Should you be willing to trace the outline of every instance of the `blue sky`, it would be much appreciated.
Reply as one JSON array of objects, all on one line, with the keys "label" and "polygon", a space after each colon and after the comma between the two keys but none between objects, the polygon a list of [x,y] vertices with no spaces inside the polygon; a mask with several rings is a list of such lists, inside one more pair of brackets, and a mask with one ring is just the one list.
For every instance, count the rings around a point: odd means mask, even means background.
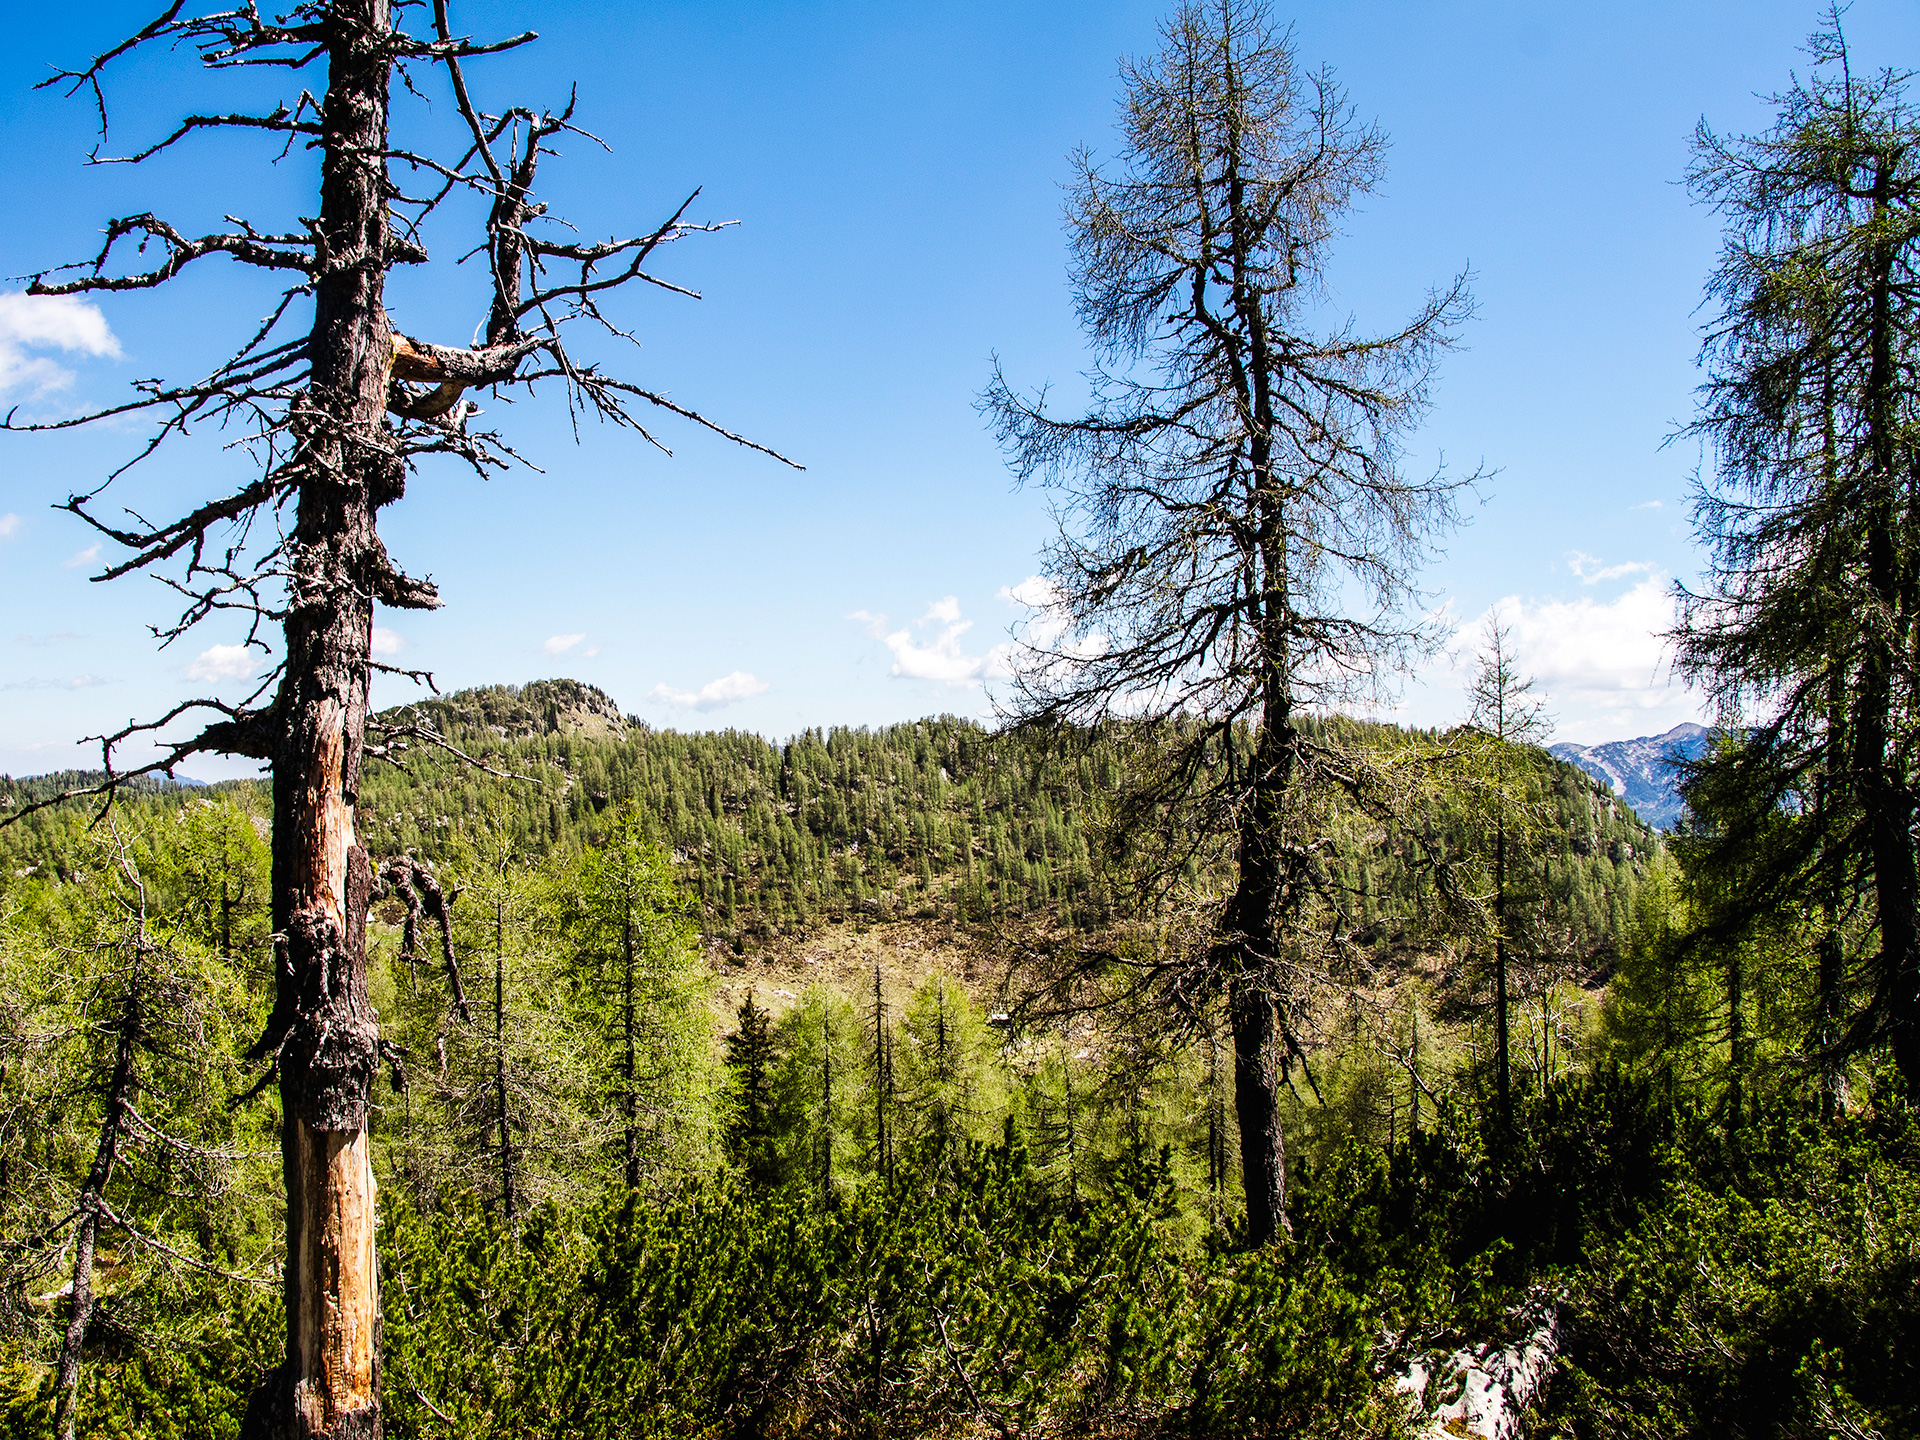
[{"label": "blue sky", "polygon": [[[1153,47],[1158,3],[692,3],[665,4],[459,4],[455,15],[475,35],[539,28],[538,45],[470,70],[482,106],[559,103],[577,80],[581,117],[613,153],[577,141],[548,169],[549,195],[589,235],[644,227],[703,185],[698,214],[740,226],[686,242],[659,269],[706,298],[638,295],[619,312],[644,342],[626,372],[805,462],[799,474],[673,423],[661,426],[674,458],[589,424],[576,445],[557,395],[494,412],[516,446],[539,465],[482,483],[452,467],[424,469],[382,527],[397,560],[441,584],[445,610],[380,618],[389,659],[434,671],[443,688],[573,674],[657,725],[792,731],[988,708],[994,659],[1050,528],[1045,495],[1014,490],[973,405],[996,353],[1014,380],[1073,394],[1085,360],[1066,293],[1059,189],[1075,144],[1112,152],[1117,57]],[[1363,324],[1391,324],[1431,285],[1470,265],[1480,310],[1445,369],[1413,459],[1495,471],[1422,584],[1468,637],[1490,607],[1508,617],[1565,738],[1589,742],[1655,732],[1700,712],[1659,665],[1668,584],[1696,572],[1684,501],[1697,450],[1661,442],[1690,414],[1701,282],[1713,261],[1717,227],[1680,186],[1693,124],[1758,127],[1817,18],[1812,4],[1302,4],[1286,10],[1305,59],[1328,65],[1393,140],[1387,184],[1352,216],[1331,267],[1335,304]],[[138,433],[112,426],[57,437],[0,439],[0,769],[21,775],[86,761],[73,741],[203,689],[242,694],[237,628],[216,621],[160,652],[144,627],[169,613],[155,581],[90,584],[92,535],[52,506],[131,450]],[[204,231],[232,212],[269,226],[310,210],[306,164],[246,138],[185,147],[148,167],[85,167],[91,109],[30,85],[138,28],[146,7],[106,4],[23,10],[0,62],[0,139],[15,171],[0,274],[16,276],[89,253],[106,218],[149,209]],[[110,401],[140,375],[187,376],[261,313],[267,291],[216,259],[167,289],[49,313],[0,296],[0,398],[43,416]],[[116,148],[162,132],[181,111],[294,95],[284,77],[206,78],[182,54],[127,63],[110,82]],[[443,265],[398,279],[389,302],[409,333],[459,343],[481,317],[477,274]],[[122,503],[157,516],[240,466],[208,435],[122,482]],[[1858,64],[1903,63],[1920,53],[1920,11],[1894,0],[1859,0],[1846,19]],[[1396,713],[1427,723],[1458,717],[1459,689],[1444,657],[1404,686]],[[399,135],[445,136],[451,106],[428,84],[429,106],[402,104]],[[467,248],[451,228],[432,238],[441,258]]]}]

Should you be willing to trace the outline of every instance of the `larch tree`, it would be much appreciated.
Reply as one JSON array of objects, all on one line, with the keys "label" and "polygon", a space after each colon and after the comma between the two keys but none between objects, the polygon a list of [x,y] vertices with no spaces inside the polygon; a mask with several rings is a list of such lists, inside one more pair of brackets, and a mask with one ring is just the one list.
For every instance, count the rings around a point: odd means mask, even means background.
[{"label": "larch tree", "polygon": [[[651,438],[648,411],[666,411],[718,430],[695,413],[577,353],[580,326],[627,338],[602,309],[613,292],[635,285],[683,290],[648,270],[667,244],[718,225],[690,220],[693,197],[643,233],[584,241],[552,215],[535,182],[558,140],[578,131],[571,99],[561,111],[481,106],[467,85],[465,62],[531,42],[531,33],[482,44],[458,34],[445,0],[308,0],[275,20],[251,6],[176,0],[143,29],[57,81],[98,100],[105,146],[104,77],[115,62],[141,48],[188,49],[214,72],[315,76],[317,82],[270,109],[189,115],[143,149],[94,159],[141,163],[212,132],[257,135],[280,154],[311,157],[315,190],[296,218],[264,224],[241,214],[225,230],[196,235],[149,211],[113,219],[92,258],[33,277],[30,294],[74,295],[151,289],[209,261],[240,265],[285,281],[264,322],[249,326],[233,355],[197,381],[139,381],[132,399],[94,415],[25,428],[60,428],[112,416],[154,416],[155,430],[137,458],[192,431],[220,425],[244,435],[259,466],[248,480],[170,520],[147,522],[134,506],[103,514],[102,493],[125,469],[66,506],[124,552],[97,579],[158,572],[185,598],[179,618],[157,632],[168,642],[206,618],[239,612],[257,649],[280,630],[279,661],[245,702],[196,699],[101,739],[108,788],[210,751],[264,761],[272,770],[274,1006],[255,1052],[275,1064],[284,1112],[286,1361],[249,1409],[249,1432],[356,1438],[381,1434],[379,1284],[374,1260],[375,1200],[365,1117],[382,1039],[366,990],[365,925],[376,876],[355,816],[364,763],[431,736],[418,726],[367,734],[374,606],[424,610],[442,603],[432,583],[406,575],[389,557],[376,525],[424,455],[450,455],[486,475],[515,458],[499,434],[476,427],[469,391],[561,387],[572,408]],[[388,319],[384,289],[394,267],[428,264],[427,236],[469,208],[490,291],[471,346],[449,346],[399,333]],[[463,135],[443,157],[408,148],[389,123],[396,81],[410,94],[439,91]],[[129,741],[156,743],[158,758],[123,766],[118,753]]]},{"label": "larch tree", "polygon": [[[234,1193],[248,1163],[232,1098],[246,1089],[238,1035],[257,1015],[241,970],[195,939],[192,895],[166,897],[168,860],[191,838],[188,823],[158,818],[129,832],[103,826],[42,901],[48,926],[34,939],[13,915],[0,933],[8,1006],[0,1014],[0,1107],[17,1123],[0,1128],[8,1186],[4,1208],[17,1227],[0,1258],[0,1272],[16,1294],[38,1294],[56,1269],[67,1280],[58,1301],[59,1346],[51,1362],[52,1432],[63,1440],[93,1432],[83,1359],[104,1335],[166,1335],[168,1272],[267,1286],[273,1256]],[[235,1274],[223,1265],[242,1248],[258,1257],[257,1273]],[[23,1145],[16,1106],[30,1112],[35,1136]]]},{"label": "larch tree", "polygon": [[779,1058],[773,1044],[769,1013],[758,1005],[751,989],[737,1010],[737,1029],[725,1038],[726,1063],[733,1079],[732,1107],[728,1127],[728,1145],[733,1157],[747,1177],[758,1186],[770,1184],[775,1174],[771,1147],[774,1102],[771,1079]]},{"label": "larch tree", "polygon": [[1699,591],[1679,590],[1676,667],[1713,693],[1741,742],[1710,753],[1689,773],[1686,794],[1703,832],[1690,843],[1697,860],[1733,889],[1715,911],[1731,922],[1755,916],[1804,915],[1814,923],[1817,988],[1805,1049],[1829,1108],[1843,1081],[1844,1058],[1885,1042],[1909,1087],[1920,1087],[1920,879],[1916,874],[1916,745],[1919,741],[1920,509],[1912,479],[1920,469],[1920,125],[1902,73],[1853,74],[1836,13],[1812,41],[1813,70],[1775,98],[1774,125],[1758,135],[1724,136],[1701,124],[1690,185],[1725,221],[1723,253],[1709,284],[1700,409],[1688,432],[1710,445],[1714,463],[1695,494],[1694,525],[1711,558]]},{"label": "larch tree", "polygon": [[1234,1093],[1251,1243],[1263,1244],[1287,1228],[1285,1162],[1279,1122],[1282,1068],[1300,1046],[1291,1015],[1300,975],[1319,967],[1333,926],[1315,920],[1342,910],[1325,873],[1323,797],[1358,774],[1307,718],[1372,689],[1423,641],[1420,622],[1403,618],[1414,566],[1453,517],[1459,478],[1408,473],[1403,441],[1425,412],[1435,365],[1472,309],[1464,275],[1433,291],[1406,322],[1380,335],[1324,321],[1326,271],[1342,214],[1380,181],[1386,140],[1357,120],[1330,73],[1307,71],[1260,0],[1188,0],[1164,26],[1161,52],[1123,67],[1122,153],[1105,169],[1083,151],[1066,210],[1076,311],[1098,357],[1089,410],[1061,418],[996,375],[982,399],[1019,479],[1056,485],[1066,499],[1045,571],[1053,589],[1032,630],[1011,710],[1031,726],[1086,727],[1121,718],[1162,748],[1121,799],[1121,813],[1164,837],[1156,874],[1176,879],[1199,848],[1224,839],[1235,880],[1200,955],[1156,976],[1164,1000],[1186,1015],[1224,993],[1234,1042]]},{"label": "larch tree", "polygon": [[1469,727],[1487,742],[1477,801],[1492,825],[1493,944],[1493,1005],[1495,1021],[1495,1071],[1498,1114],[1503,1127],[1511,1123],[1510,949],[1514,933],[1509,910],[1509,860],[1518,859],[1531,824],[1528,783],[1533,768],[1517,748],[1538,744],[1546,738],[1550,724],[1542,701],[1532,698],[1533,680],[1520,674],[1512,632],[1495,617],[1488,618],[1468,695],[1470,706]]},{"label": "larch tree", "polygon": [[574,898],[568,915],[583,1024],[602,1035],[600,1088],[609,1122],[607,1148],[619,1157],[619,1183],[629,1190],[656,1179],[709,1142],[718,1096],[708,1050],[710,976],[700,956],[696,924],[677,885],[671,854],[647,837],[645,820],[635,808],[622,808],[579,861],[570,882]]}]

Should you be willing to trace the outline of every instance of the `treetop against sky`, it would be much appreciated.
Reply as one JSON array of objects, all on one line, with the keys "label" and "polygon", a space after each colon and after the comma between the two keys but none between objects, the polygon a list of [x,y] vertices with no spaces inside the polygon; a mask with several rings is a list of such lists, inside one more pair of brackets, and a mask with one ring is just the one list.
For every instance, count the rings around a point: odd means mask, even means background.
[{"label": "treetop against sky", "polygon": [[[439,584],[447,609],[380,618],[379,659],[433,670],[443,687],[574,674],[655,723],[764,731],[987,710],[1008,665],[1007,627],[1035,615],[1037,554],[1051,530],[1040,491],[1016,491],[974,404],[997,356],[1010,382],[1075,403],[1088,362],[1068,300],[1061,205],[1073,147],[1114,154],[1118,57],[1155,49],[1159,3],[687,4],[461,5],[460,25],[481,38],[537,28],[541,40],[476,72],[476,104],[535,95],[558,107],[578,82],[577,120],[610,147],[572,136],[553,199],[590,236],[630,230],[702,186],[690,216],[741,225],[684,242],[657,269],[705,297],[624,296],[618,315],[642,346],[625,364],[640,380],[807,465],[797,474],[685,426],[659,431],[673,458],[589,421],[575,443],[562,406],[480,403],[533,464],[483,484],[453,465],[426,468],[383,527],[391,546]],[[1332,67],[1357,109],[1390,137],[1386,180],[1334,245],[1326,312],[1366,330],[1412,310],[1429,285],[1470,266],[1479,313],[1441,369],[1432,417],[1412,442],[1417,462],[1494,472],[1421,585],[1466,651],[1497,608],[1567,740],[1652,734],[1700,711],[1667,677],[1657,633],[1672,623],[1668,583],[1697,573],[1685,502],[1698,447],[1663,443],[1692,413],[1701,286],[1715,259],[1717,226],[1681,186],[1697,119],[1729,132],[1762,126],[1818,18],[1811,5],[1764,2],[1555,10],[1523,5],[1302,4],[1291,13],[1302,60]],[[143,431],[110,423],[72,434],[3,437],[0,469],[0,769],[25,774],[89,762],[73,742],[201,690],[243,687],[263,666],[217,618],[162,652],[146,633],[165,601],[147,586],[87,584],[108,557],[60,503],[133,453]],[[89,98],[30,88],[54,68],[82,62],[150,18],[140,5],[23,13],[0,67],[0,121],[22,205],[0,236],[0,275],[23,276],[93,252],[108,218],[150,210],[198,234],[244,194],[262,228],[289,223],[312,162],[243,136],[191,141],[143,166],[85,166],[97,119]],[[233,347],[268,303],[260,278],[215,260],[159,292],[34,302],[0,281],[0,402],[42,420],[114,402],[134,377],[186,378]],[[198,107],[235,108],[231,78],[203,76],[189,54],[147,54],[108,74],[109,155],[137,151]],[[116,504],[155,514],[247,463],[212,433],[171,448],[107,492]],[[443,266],[395,276],[389,308],[408,332],[461,337],[485,319],[482,271],[453,291]],[[1845,18],[1859,69],[1920,55],[1920,15],[1892,0],[1861,0]],[[1441,656],[1402,694],[1398,714],[1425,723],[1460,718],[1466,661]],[[445,139],[459,120],[449,97],[396,97],[395,129]],[[267,98],[286,80],[268,72],[245,82]],[[405,699],[404,682],[382,681],[379,702]]]}]

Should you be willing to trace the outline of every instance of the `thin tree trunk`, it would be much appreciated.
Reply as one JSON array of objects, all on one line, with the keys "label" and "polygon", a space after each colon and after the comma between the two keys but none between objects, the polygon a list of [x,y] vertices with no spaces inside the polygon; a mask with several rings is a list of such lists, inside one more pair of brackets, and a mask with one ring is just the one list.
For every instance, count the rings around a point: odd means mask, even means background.
[{"label": "thin tree trunk", "polygon": [[880,968],[876,962],[873,973],[874,995],[876,1157],[876,1172],[884,1185],[891,1180],[891,1163],[888,1143],[887,1108],[891,1092],[892,1076]]},{"label": "thin tree trunk", "polygon": [[833,1200],[832,1157],[834,1135],[833,1124],[833,1082],[831,1009],[823,1009],[822,1052],[822,1080],[823,1084],[820,1119],[818,1182],[822,1209],[831,1208]]},{"label": "thin tree trunk", "polygon": [[1736,1135],[1743,1129],[1745,1097],[1746,1046],[1744,1020],[1744,972],[1741,946],[1729,946],[1726,970],[1726,999],[1728,1010],[1729,1063],[1726,1108],[1728,1134]]},{"label": "thin tree trunk", "polygon": [[1420,1050],[1419,1012],[1417,999],[1410,1005],[1410,1037],[1409,1070],[1412,1081],[1411,1092],[1410,1138],[1418,1136],[1421,1122],[1420,1101],[1422,1084],[1419,1070]]},{"label": "thin tree trunk", "polygon": [[1066,1151],[1069,1185],[1070,1213],[1078,1214],[1080,1203],[1078,1184],[1078,1148],[1077,1117],[1074,1105],[1073,1079],[1071,1059],[1067,1058],[1063,1060],[1063,1084],[1066,1126]]},{"label": "thin tree trunk", "polygon": [[92,1197],[83,1195],[83,1213],[75,1233],[70,1316],[56,1368],[56,1406],[55,1427],[60,1440],[74,1440],[80,1360],[86,1332],[94,1307],[92,1284],[98,1214],[88,1204]]},{"label": "thin tree trunk", "polygon": [[629,1190],[638,1189],[640,1179],[636,1036],[636,949],[629,896],[624,921],[623,1021],[624,1052],[622,1073],[623,1079],[622,1110],[624,1122],[623,1145],[623,1180]]},{"label": "thin tree trunk", "polygon": [[496,959],[494,1015],[496,1117],[498,1128],[498,1161],[500,1169],[502,1208],[506,1225],[510,1231],[515,1221],[515,1206],[504,1045],[504,901],[496,901]]},{"label": "thin tree trunk", "polygon": [[1208,1186],[1210,1195],[1217,1201],[1226,1179],[1224,1117],[1220,1101],[1219,1046],[1214,1019],[1209,1015],[1206,1021],[1207,1029],[1206,1038],[1207,1066],[1205,1080],[1206,1098],[1208,1170]]},{"label": "thin tree trunk", "polygon": [[1846,1070],[1837,1053],[1843,1039],[1841,984],[1844,973],[1844,957],[1839,930],[1829,912],[1827,928],[1819,947],[1818,974],[1818,1015],[1815,1042],[1819,1080],[1819,1112],[1823,1120],[1833,1121],[1843,1112],[1847,1099]]},{"label": "thin tree trunk", "polygon": [[1495,957],[1496,1065],[1498,1117],[1503,1131],[1510,1130],[1512,1122],[1509,996],[1506,924],[1506,864],[1507,834],[1503,816],[1498,828],[1496,843],[1496,910]]},{"label": "thin tree trunk", "polygon": [[80,1217],[75,1235],[69,1320],[56,1366],[56,1432],[60,1440],[74,1440],[80,1360],[95,1301],[92,1285],[101,1201],[115,1169],[127,1108],[132,1102],[135,1081],[133,1063],[135,1009],[140,1003],[138,974],[120,1021],[115,1063],[95,1156],[86,1176],[78,1202]]},{"label": "thin tree trunk", "polygon": [[947,1148],[950,1124],[949,1102],[951,1078],[947,1028],[947,1000],[944,977],[937,984],[936,1030],[935,1043],[935,1074],[938,1078],[933,1105],[934,1130],[936,1141],[936,1154],[944,1158]]},{"label": "thin tree trunk", "polygon": [[[1844,701],[1843,678],[1839,665],[1829,665],[1825,764],[1816,789],[1816,827],[1827,849],[1821,860],[1825,875],[1821,898],[1822,934],[1818,951],[1816,1015],[1811,1047],[1817,1067],[1820,1117],[1828,1122],[1838,1117],[1846,1103],[1845,1065],[1841,1053],[1844,1042],[1843,993],[1845,959],[1840,917],[1843,868],[1832,848],[1832,828],[1837,822],[1831,811],[1842,791],[1844,743],[1841,731]],[[1828,451],[1832,452],[1832,402],[1828,402]]]}]

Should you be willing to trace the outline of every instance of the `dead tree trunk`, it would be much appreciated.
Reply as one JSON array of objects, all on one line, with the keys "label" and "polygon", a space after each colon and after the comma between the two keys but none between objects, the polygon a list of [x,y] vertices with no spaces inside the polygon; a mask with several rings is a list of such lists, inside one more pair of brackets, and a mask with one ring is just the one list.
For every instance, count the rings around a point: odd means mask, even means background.
[{"label": "dead tree trunk", "polygon": [[99,1223],[106,1189],[113,1175],[135,1088],[134,1052],[137,1021],[134,1014],[141,999],[137,973],[117,1025],[115,1062],[95,1156],[87,1174],[76,1207],[80,1215],[75,1233],[70,1315],[56,1367],[56,1431],[61,1440],[74,1440],[79,1367],[87,1329],[95,1308],[93,1277]]},{"label": "dead tree trunk", "polygon": [[[1257,1248],[1289,1232],[1285,1147],[1279,1109],[1283,1036],[1276,1009],[1273,950],[1284,885],[1280,842],[1284,796],[1295,772],[1295,743],[1290,688],[1276,663],[1266,676],[1263,725],[1255,741],[1254,770],[1239,845],[1239,883],[1227,906],[1219,945],[1229,977],[1228,1009],[1234,1052],[1234,1101],[1239,1134],[1249,1244]],[[1283,568],[1269,559],[1270,574]]]},{"label": "dead tree trunk", "polygon": [[[179,386],[141,380],[132,401],[71,419],[2,429],[60,429],[134,411],[159,417],[151,445],[215,419],[242,425],[265,459],[262,475],[174,520],[149,524],[129,505],[108,522],[88,509],[105,485],[69,498],[66,508],[130,553],[96,579],[174,565],[187,605],[167,641],[214,614],[250,613],[249,644],[266,651],[265,628],[278,622],[285,638],[280,667],[242,704],[200,699],[101,738],[106,779],[13,811],[8,820],[80,794],[111,794],[128,779],[209,751],[263,760],[272,766],[275,1002],[255,1058],[272,1056],[280,1079],[287,1206],[286,1349],[282,1369],[250,1404],[244,1434],[332,1438],[380,1436],[380,1311],[366,1117],[380,1039],[366,984],[365,926],[374,873],[356,827],[362,763],[416,738],[445,743],[429,726],[397,725],[367,746],[372,607],[436,608],[435,588],[395,570],[375,530],[378,511],[402,497],[409,465],[420,455],[453,455],[484,475],[514,459],[498,435],[468,429],[467,390],[556,381],[577,404],[652,441],[633,406],[662,408],[757,450],[700,415],[568,353],[561,330],[578,321],[626,336],[602,311],[615,288],[660,283],[643,268],[661,245],[719,225],[683,220],[693,196],[652,232],[591,244],[534,232],[556,220],[533,196],[537,164],[571,116],[508,106],[491,118],[475,108],[459,62],[531,42],[531,33],[478,45],[452,32],[448,0],[433,0],[431,38],[396,31],[389,0],[313,0],[277,20],[221,0],[179,0],[133,37],[56,80],[99,99],[104,137],[103,69],[150,41],[198,54],[209,68],[280,74],[325,64],[326,82],[267,113],[195,115],[140,153],[113,158],[136,164],[208,129],[232,129],[320,152],[320,195],[305,219],[278,229],[235,218],[231,232],[193,238],[150,212],[112,220],[92,260],[34,276],[30,293],[55,295],[156,288],[208,255],[295,279],[263,326],[207,378]],[[482,349],[454,349],[394,334],[384,311],[384,280],[392,265],[426,263],[417,227],[446,200],[479,196],[491,205],[486,240],[494,291]],[[443,69],[471,144],[452,166],[389,143],[389,89],[396,65]],[[188,740],[160,739],[160,757],[129,771],[116,767],[115,746],[209,709],[219,718]],[[440,179],[417,199],[388,175],[393,164]],[[445,945],[458,1013],[467,1014],[450,945]],[[305,338],[286,338],[310,300],[313,320]],[[445,903],[427,886],[444,934]]]},{"label": "dead tree trunk", "polygon": [[403,468],[385,424],[392,343],[382,300],[390,237],[386,179],[389,19],[386,0],[332,5],[319,232],[323,260],[316,282],[308,403],[295,420],[305,468],[292,546],[293,582],[285,624],[286,669],[274,710],[284,726],[274,751],[273,917],[280,970],[271,1037],[279,1046],[288,1234],[283,1422],[294,1437],[380,1435],[380,1296],[375,1254],[375,1193],[366,1122],[370,1083],[377,1063],[378,1023],[366,996],[365,929],[373,871],[357,836],[356,811],[365,736],[373,598],[386,563],[374,515],[403,491]]},{"label": "dead tree trunk", "polygon": [[623,925],[623,1030],[624,1050],[622,1062],[623,1180],[628,1190],[637,1190],[640,1180],[640,1165],[637,1078],[637,1043],[636,948],[630,896]]}]

